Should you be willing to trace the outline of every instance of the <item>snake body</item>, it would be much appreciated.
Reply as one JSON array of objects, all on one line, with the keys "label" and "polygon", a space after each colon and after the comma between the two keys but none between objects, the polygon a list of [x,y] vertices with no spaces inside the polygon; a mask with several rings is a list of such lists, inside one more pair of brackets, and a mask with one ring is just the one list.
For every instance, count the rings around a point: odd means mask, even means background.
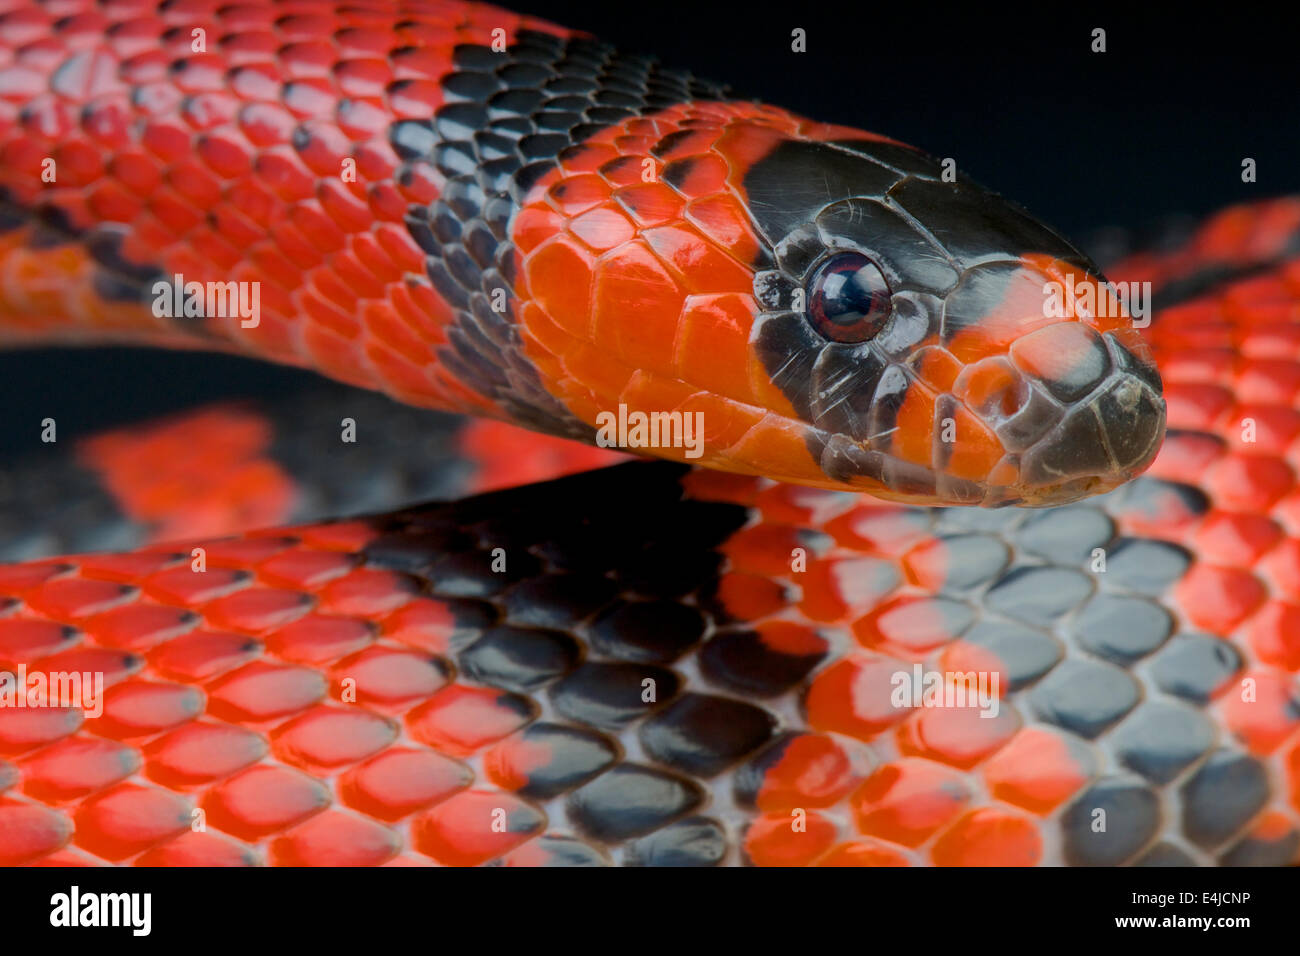
[{"label": "snake body", "polygon": [[[1137,332],[1088,257],[1010,202],[950,176],[930,157],[879,135],[813,122],[531,18],[465,3],[28,3],[0,2],[0,336],[10,343],[123,341],[238,351],[304,367],[411,402],[591,442],[612,416],[700,415],[699,457],[685,443],[635,447],[659,458],[448,504],[0,567],[0,659],[11,672],[103,674],[103,714],[64,707],[0,708],[0,862],[215,864],[953,864],[1286,863],[1300,855],[1300,710],[1295,683],[1300,595],[1292,440],[1300,431],[1296,260],[1300,203],[1284,199],[1224,212],[1172,250],[1116,264],[1109,278],[1153,280],[1164,307],[1148,336]],[[219,305],[247,289],[258,290],[255,315]],[[1055,312],[1043,307],[1048,286],[1073,289]],[[595,501],[636,502],[612,521]],[[991,693],[954,704],[955,688]]]}]

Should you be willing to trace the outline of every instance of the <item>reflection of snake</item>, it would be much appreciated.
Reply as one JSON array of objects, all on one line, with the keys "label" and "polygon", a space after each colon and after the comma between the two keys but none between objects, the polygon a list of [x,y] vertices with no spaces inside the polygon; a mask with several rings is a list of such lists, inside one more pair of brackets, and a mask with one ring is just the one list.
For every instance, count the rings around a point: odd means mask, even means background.
[{"label": "reflection of snake", "polygon": [[164,7],[148,15],[6,4],[0,24],[1,334],[13,341],[97,339],[236,350],[309,367],[416,405],[462,411],[577,439],[643,419],[671,429],[703,423],[698,458],[679,431],[643,450],[721,470],[639,463],[543,485],[373,518],[0,568],[0,659],[15,673],[102,672],[109,687],[100,718],[63,708],[0,708],[0,861],[582,863],[950,863],[1287,862],[1298,856],[1300,563],[1289,449],[1299,431],[1295,251],[1300,205],[1285,200],[1223,214],[1173,252],[1121,264],[1111,277],[1154,280],[1169,309],[1152,330],[1173,428],[1152,473],[1102,497],[1044,511],[916,508],[913,504],[1060,505],[1119,486],[1152,463],[1166,412],[1150,352],[1079,251],[1014,207],[896,142],[727,98],[720,88],[524,17],[460,3]]}]

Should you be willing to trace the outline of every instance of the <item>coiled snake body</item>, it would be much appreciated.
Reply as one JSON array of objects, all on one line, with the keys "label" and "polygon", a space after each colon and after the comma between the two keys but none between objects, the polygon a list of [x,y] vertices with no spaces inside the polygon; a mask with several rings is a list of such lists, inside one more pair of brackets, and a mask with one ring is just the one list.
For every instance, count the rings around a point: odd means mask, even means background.
[{"label": "coiled snake body", "polygon": [[[9,674],[103,674],[102,714],[69,707],[0,707],[0,862],[149,864],[906,864],[1290,863],[1300,854],[1299,525],[1293,444],[1300,431],[1299,202],[1283,199],[1223,212],[1171,250],[1118,263],[1109,279],[1152,281],[1164,305],[1151,330],[1139,334],[1088,257],[1020,209],[893,140],[730,97],[723,88],[528,17],[466,3],[32,3],[0,1],[0,337],[7,341],[139,342],[253,354],[387,393],[400,401],[592,442],[613,421],[700,422],[694,441],[623,442],[657,458],[452,503],[260,531],[210,520],[201,533],[242,535],[179,541],[166,493],[126,495],[119,505],[167,540],[122,553],[39,559],[0,568],[0,659]],[[89,460],[125,488],[149,480],[140,441],[96,446]],[[183,427],[149,454],[187,460]]]}]

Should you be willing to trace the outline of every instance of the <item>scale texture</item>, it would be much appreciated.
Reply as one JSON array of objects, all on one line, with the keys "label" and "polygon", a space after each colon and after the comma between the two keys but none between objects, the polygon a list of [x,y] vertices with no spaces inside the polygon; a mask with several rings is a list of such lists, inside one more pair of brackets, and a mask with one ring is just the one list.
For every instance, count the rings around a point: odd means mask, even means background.
[{"label": "scale texture", "polygon": [[[1173,244],[1107,266],[1110,278],[1154,282],[1160,312],[1147,332],[1074,303],[1066,317],[1028,319],[1045,280],[1100,281],[1096,265],[1057,235],[977,186],[946,186],[931,159],[892,141],[729,98],[723,88],[516,14],[467,4],[0,3],[0,273],[0,334],[8,341],[136,341],[230,349],[309,367],[408,401],[590,440],[597,411],[613,406],[708,410],[707,469],[641,461],[457,501],[326,522],[318,512],[382,506],[365,492],[374,461],[326,470],[316,498],[295,495],[254,418],[229,410],[84,444],[78,481],[103,481],[100,515],[116,508],[120,532],[141,548],[0,565],[0,676],[103,674],[103,713],[57,707],[0,707],[0,864],[173,865],[951,865],[1288,864],[1300,857],[1300,201],[1288,198],[1227,210]],[[246,330],[230,315],[159,316],[149,305],[154,284],[176,275],[263,283],[261,324]],[[897,698],[899,679],[957,684],[967,674],[997,679],[994,708]],[[187,511],[144,461],[244,476],[247,498],[218,481]],[[857,322],[836,322],[827,275],[864,283]],[[863,496],[849,487],[921,502],[1059,505],[1045,510],[924,507]],[[223,437],[194,458],[175,447],[197,420]],[[889,237],[860,264],[864,221]],[[944,417],[959,423],[953,448],[935,438]],[[308,432],[277,447],[310,458]]]}]

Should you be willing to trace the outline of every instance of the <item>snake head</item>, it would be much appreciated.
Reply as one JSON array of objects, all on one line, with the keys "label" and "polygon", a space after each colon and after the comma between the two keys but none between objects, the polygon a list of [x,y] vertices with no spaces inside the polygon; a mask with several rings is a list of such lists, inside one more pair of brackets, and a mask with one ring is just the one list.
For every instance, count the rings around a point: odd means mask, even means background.
[{"label": "snake head", "polygon": [[[1106,491],[1139,474],[1154,459],[1165,429],[1165,407],[1159,375],[1121,300],[1087,256],[1014,204],[975,184],[952,178],[937,161],[903,144],[840,127],[809,123],[769,107],[731,103],[685,105],[597,137],[535,189],[520,218],[528,229],[542,223],[563,238],[521,242],[520,268],[533,299],[521,312],[534,360],[574,414],[592,424],[619,405],[645,412],[699,412],[704,438],[700,464],[910,502],[950,505],[1054,505]],[[660,447],[650,453],[690,460],[680,449]]]}]

